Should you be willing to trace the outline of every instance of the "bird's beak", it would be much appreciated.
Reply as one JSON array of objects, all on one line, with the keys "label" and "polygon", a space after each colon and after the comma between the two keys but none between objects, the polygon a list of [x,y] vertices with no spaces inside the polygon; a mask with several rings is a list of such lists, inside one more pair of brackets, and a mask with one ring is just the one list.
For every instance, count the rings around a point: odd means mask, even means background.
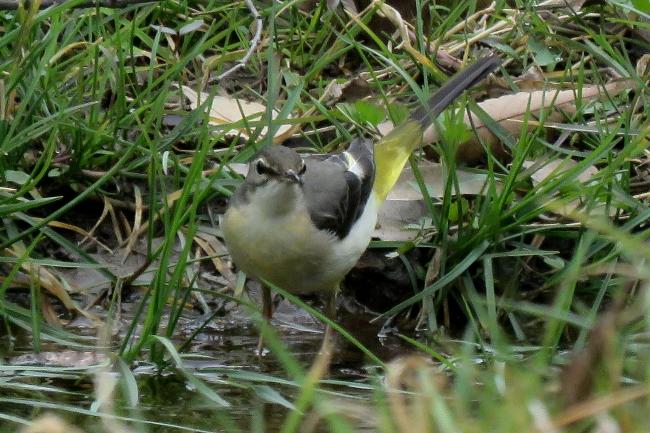
[{"label": "bird's beak", "polygon": [[287,170],[284,175],[285,178],[290,181],[299,184],[297,185],[302,185],[303,181],[302,182],[302,177],[293,170]]}]

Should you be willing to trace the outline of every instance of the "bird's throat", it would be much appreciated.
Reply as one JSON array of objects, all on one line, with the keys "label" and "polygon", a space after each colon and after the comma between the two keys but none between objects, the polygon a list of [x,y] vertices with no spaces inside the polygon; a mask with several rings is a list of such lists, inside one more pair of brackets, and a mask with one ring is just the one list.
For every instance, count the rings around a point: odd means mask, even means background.
[{"label": "bird's throat", "polygon": [[284,215],[294,211],[299,206],[302,192],[300,186],[295,183],[280,181],[271,181],[263,185],[258,187],[251,195],[249,203],[253,203],[261,209],[270,217],[276,217]]}]

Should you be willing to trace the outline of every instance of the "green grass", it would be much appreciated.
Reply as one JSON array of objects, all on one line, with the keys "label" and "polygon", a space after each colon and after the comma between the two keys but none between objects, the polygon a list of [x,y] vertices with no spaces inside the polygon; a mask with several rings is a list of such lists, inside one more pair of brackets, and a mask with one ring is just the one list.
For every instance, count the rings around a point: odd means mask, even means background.
[{"label": "green grass", "polygon": [[[182,418],[187,430],[299,431],[311,425],[338,432],[359,431],[369,422],[371,431],[416,431],[462,432],[597,431],[612,423],[622,432],[644,432],[648,423],[649,299],[648,162],[647,35],[648,13],[634,2],[593,3],[575,11],[553,8],[541,13],[532,2],[497,2],[493,12],[463,21],[484,7],[472,2],[415,2],[428,10],[413,17],[415,39],[411,53],[395,38],[377,30],[373,9],[354,22],[318,3],[306,13],[293,2],[254,2],[264,20],[263,41],[243,68],[219,83],[214,80],[249,50],[255,22],[243,1],[166,2],[113,8],[75,8],[79,0],[42,10],[0,11],[0,416],[0,430],[14,431],[49,409],[90,431],[119,431],[108,418],[156,431],[157,413],[141,402],[167,408],[131,369],[136,363],[178,373],[205,419]],[[484,142],[477,145],[486,155],[477,163],[462,145],[472,133],[462,123],[462,112],[440,116],[441,139],[423,152],[442,163],[447,173],[444,196],[427,198],[428,221],[421,236],[411,242],[372,241],[373,249],[398,254],[408,270],[413,289],[374,320],[398,322],[404,341],[422,358],[380,359],[360,342],[370,373],[367,380],[324,380],[323,373],[289,350],[276,331],[262,324],[254,306],[238,291],[216,293],[223,285],[202,278],[227,262],[222,252],[199,249],[198,235],[219,237],[215,203],[227,197],[240,179],[227,166],[245,161],[271,139],[260,127],[298,126],[299,147],[319,151],[339,150],[358,133],[375,134],[378,120],[403,117],[446,79],[427,42],[462,60],[475,58],[486,44],[507,60],[497,79],[471,93],[485,99],[484,89],[512,93],[534,86],[560,86],[575,90],[575,104],[559,121],[547,113],[525,113],[520,128],[509,129],[472,102],[463,101],[497,138],[508,155]],[[192,342],[218,313],[200,316],[194,333],[183,334],[180,323],[206,299],[211,303],[237,303],[261,328],[277,368],[273,373],[258,372],[258,366],[200,369],[193,364]],[[38,351],[87,350],[108,355],[108,367],[92,365],[66,369],[49,366],[15,367],[6,362],[16,349]],[[223,94],[276,107],[276,113],[219,125],[209,123],[211,98]],[[329,103],[323,95],[332,82],[345,83],[358,76],[367,82],[372,103]],[[114,409],[94,410],[91,377],[103,377],[106,368],[119,372]],[[69,269],[94,269],[109,289],[76,294]],[[87,313],[92,322],[98,314],[103,328],[120,327],[119,339],[100,338],[64,322]],[[463,186],[455,171],[465,164],[488,179],[482,195],[460,197]],[[591,99],[581,96],[589,85],[611,83],[616,79],[628,79],[626,90]],[[532,168],[568,159],[574,164],[540,180],[531,180]],[[210,95],[197,110],[191,110],[179,87],[186,86]],[[267,425],[264,404],[291,411],[286,421]],[[112,256],[92,241],[81,245],[79,228],[88,233],[103,214],[105,218],[92,237],[113,250]],[[256,406],[247,419],[234,415],[223,407]],[[131,295],[132,309],[126,323],[119,314],[122,298]],[[136,251],[154,272],[127,265]],[[111,256],[130,272],[126,275],[101,260]],[[228,131],[245,130],[250,139],[237,140]],[[88,307],[96,294],[102,309]],[[424,330],[412,331],[416,315]],[[411,158],[414,170],[424,155]],[[582,177],[598,169],[591,181]],[[416,171],[419,187],[427,187]]]}]

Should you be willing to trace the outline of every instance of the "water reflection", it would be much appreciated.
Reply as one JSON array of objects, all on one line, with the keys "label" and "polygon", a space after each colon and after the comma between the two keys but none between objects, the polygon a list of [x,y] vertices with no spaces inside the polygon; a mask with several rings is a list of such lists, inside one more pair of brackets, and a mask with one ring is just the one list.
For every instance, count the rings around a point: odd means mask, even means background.
[{"label": "water reflection", "polygon": [[[120,382],[115,395],[114,414],[124,420],[142,420],[143,431],[157,432],[186,431],[250,431],[256,426],[264,425],[262,431],[276,431],[282,423],[300,389],[293,383],[273,354],[260,357],[256,354],[258,331],[245,316],[231,315],[214,320],[199,333],[183,356],[183,367],[215,390],[231,407],[219,410],[191,386],[183,375],[173,368],[160,371],[153,365],[142,361],[131,367],[137,384],[138,402],[134,408],[128,401],[128,384]],[[90,432],[101,431],[99,419],[91,412],[95,396],[95,374],[112,361],[105,354],[87,350],[71,350],[47,342],[39,354],[30,352],[31,342],[27,333],[17,332],[11,353],[7,339],[1,340],[5,360],[0,367],[0,393],[2,413],[30,420],[48,410],[64,415],[67,421]],[[357,348],[338,337],[333,362],[323,388],[336,404],[349,411],[357,410],[354,402],[371,400],[375,369]],[[322,339],[322,325],[310,316],[280,303],[274,324],[288,350],[306,370],[317,355]],[[368,324],[371,316],[366,317],[357,313],[348,315],[344,312],[338,320],[375,354],[386,360],[403,353],[406,347],[398,338],[377,339],[378,326]],[[194,331],[197,322],[196,317],[186,317],[179,327],[178,343]],[[16,431],[16,423],[0,420],[0,431]]]}]

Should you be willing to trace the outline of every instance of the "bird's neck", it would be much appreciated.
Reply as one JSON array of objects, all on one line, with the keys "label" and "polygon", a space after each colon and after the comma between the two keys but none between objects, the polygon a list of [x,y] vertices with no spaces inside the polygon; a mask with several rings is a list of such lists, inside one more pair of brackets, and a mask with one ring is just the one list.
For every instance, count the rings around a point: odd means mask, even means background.
[{"label": "bird's neck", "polygon": [[271,182],[258,187],[251,194],[249,202],[257,206],[270,216],[282,216],[294,211],[299,207],[302,197],[302,191],[298,184],[281,182]]}]

